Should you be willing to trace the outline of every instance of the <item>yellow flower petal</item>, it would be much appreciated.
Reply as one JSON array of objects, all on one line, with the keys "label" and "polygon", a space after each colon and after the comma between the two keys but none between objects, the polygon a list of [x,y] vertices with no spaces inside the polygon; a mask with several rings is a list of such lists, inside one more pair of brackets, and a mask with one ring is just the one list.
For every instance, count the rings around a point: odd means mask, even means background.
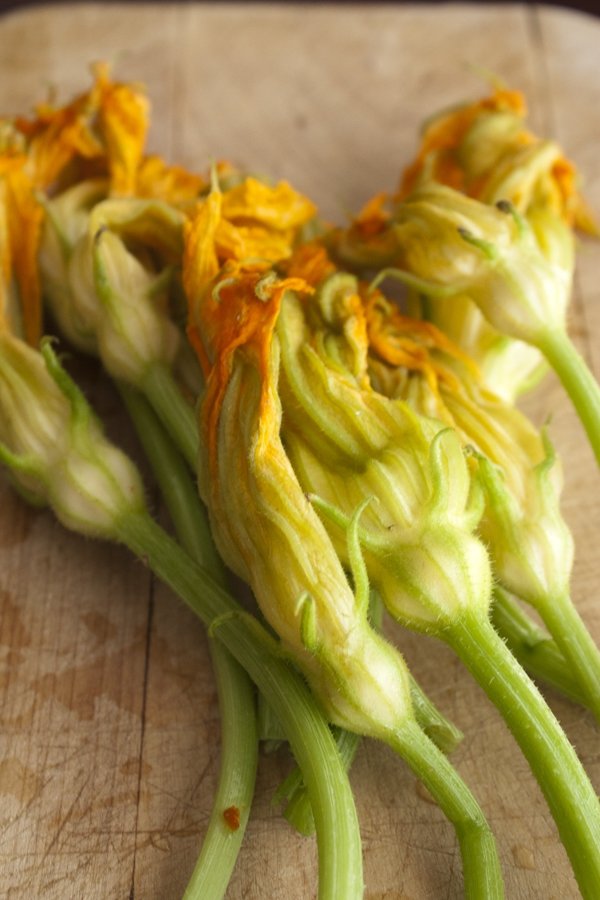
[{"label": "yellow flower petal", "polygon": [[97,86],[100,91],[100,128],[105,145],[111,182],[111,193],[120,196],[128,196],[135,192],[137,173],[142,157],[148,126],[148,102],[139,89],[129,85],[110,82],[107,65],[101,64],[96,67]]},{"label": "yellow flower petal", "polygon": [[192,173],[177,165],[169,166],[160,156],[148,156],[143,159],[137,172],[136,189],[136,196],[143,198],[159,199],[169,203],[184,211],[188,210],[197,203],[199,196],[205,185],[205,180],[200,176]]},{"label": "yellow flower petal", "polygon": [[315,206],[305,197],[297,192],[286,182],[280,182],[276,187],[271,187],[256,179],[250,177],[226,193],[223,200],[223,214],[226,219],[240,223],[251,222],[265,226],[274,231],[287,231],[297,228],[309,220],[316,212]]},{"label": "yellow flower petal", "polygon": [[36,188],[47,189],[53,186],[73,161],[93,160],[101,164],[110,176],[112,193],[119,195],[134,193],[137,168],[141,161],[148,123],[148,108],[146,98],[136,86],[110,81],[108,65],[102,63],[93,67],[94,83],[90,89],[62,107],[45,104],[38,105],[34,119],[18,118],[14,124],[27,141],[28,173]]}]

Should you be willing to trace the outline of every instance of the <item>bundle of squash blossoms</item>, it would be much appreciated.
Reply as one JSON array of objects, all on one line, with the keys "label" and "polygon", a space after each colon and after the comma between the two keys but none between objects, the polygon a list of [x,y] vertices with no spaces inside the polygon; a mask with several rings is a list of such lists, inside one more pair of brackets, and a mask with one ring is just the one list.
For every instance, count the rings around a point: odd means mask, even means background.
[{"label": "bundle of squash blossoms", "polygon": [[[555,143],[527,131],[523,96],[497,86],[487,98],[429,119],[420,148],[397,190],[375,196],[349,224],[332,227],[320,221],[316,205],[287,183],[270,184],[222,162],[200,176],[145,152],[149,105],[140,86],[115,82],[106,66],[98,65],[90,89],[63,107],[41,105],[33,116],[0,123],[0,462],[26,502],[49,506],[66,528],[126,545],[179,594],[207,626],[222,715],[221,773],[213,811],[185,897],[210,899],[224,896],[250,813],[260,739],[288,741],[297,765],[279,791],[288,820],[301,833],[317,832],[320,899],[341,900],[363,896],[360,832],[347,773],[361,737],[383,741],[408,763],[454,826],[461,851],[466,897],[501,898],[504,888],[494,837],[476,800],[447,758],[462,736],[425,695],[396,648],[381,633],[384,610],[402,625],[448,643],[503,715],[544,794],[584,898],[600,897],[600,805],[577,755],[526,670],[600,716],[600,655],[569,597],[574,543],[560,511],[562,472],[550,429],[538,430],[514,403],[554,366],[600,459],[600,391],[566,334],[565,321],[573,280],[575,230],[595,232],[595,224],[576,188],[576,172]],[[148,510],[142,480],[133,461],[107,439],[97,416],[61,362],[56,346],[97,356],[116,385],[140,435],[170,513],[175,537],[161,529]],[[248,584],[255,608],[240,605],[229,589],[229,571]],[[389,298],[382,287],[392,278],[406,285],[403,301]],[[528,605],[542,618],[545,630],[528,617]]]}]

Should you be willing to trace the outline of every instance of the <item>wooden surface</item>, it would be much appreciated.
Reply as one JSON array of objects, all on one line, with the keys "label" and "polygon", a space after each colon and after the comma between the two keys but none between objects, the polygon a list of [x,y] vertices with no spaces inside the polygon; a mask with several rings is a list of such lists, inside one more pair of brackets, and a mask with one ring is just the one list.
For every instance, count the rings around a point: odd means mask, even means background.
[{"label": "wooden surface", "polygon": [[[483,85],[465,64],[488,67],[528,93],[534,127],[557,137],[581,168],[592,205],[600,214],[600,102],[599,21],[569,11],[518,7],[338,7],[167,5],[103,6],[93,4],[19,10],[0,19],[0,110],[6,113],[27,111],[51,84],[63,99],[86,86],[90,60],[113,58],[120,77],[145,81],[154,109],[150,148],[200,170],[214,157],[229,157],[253,169],[287,178],[318,201],[326,215],[340,219],[377,190],[391,188],[416,145],[416,130],[423,116],[445,105],[483,93]],[[63,531],[48,513],[31,511],[11,492],[0,473],[0,895],[9,899],[174,900],[182,895],[206,826],[218,767],[220,724],[203,631],[181,604],[121,549],[87,541]],[[521,755],[497,715],[449,651],[429,641],[404,635],[393,631],[421,683],[467,735],[453,759],[480,800],[498,837],[509,898],[566,900],[579,896],[552,822]],[[365,850],[366,898],[415,900],[461,897],[461,866],[453,832],[404,766],[380,745],[364,743],[352,773]],[[285,753],[261,758],[256,804],[228,897],[298,900],[315,896],[315,843],[295,836],[271,804],[273,790],[290,765]],[[590,627],[600,639],[599,478],[579,427],[553,378],[548,379],[527,406],[539,423],[551,413],[553,435],[566,461],[565,511],[578,543],[572,594]],[[600,248],[588,244],[581,249],[571,328],[600,374]],[[589,715],[549,693],[549,698],[596,784],[600,788],[599,735]],[[93,369],[88,384],[111,428],[125,435],[117,399],[95,383]]]}]

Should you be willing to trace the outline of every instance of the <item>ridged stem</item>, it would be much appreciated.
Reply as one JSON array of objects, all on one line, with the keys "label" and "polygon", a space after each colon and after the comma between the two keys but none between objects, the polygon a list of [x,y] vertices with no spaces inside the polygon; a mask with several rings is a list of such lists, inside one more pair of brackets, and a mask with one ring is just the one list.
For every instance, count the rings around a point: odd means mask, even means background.
[{"label": "ridged stem", "polygon": [[500,900],[504,895],[502,876],[494,837],[477,802],[456,771],[444,755],[422,731],[415,722],[408,722],[399,733],[390,736],[388,743],[408,764],[427,789],[455,828],[462,856],[465,897],[469,900]]},{"label": "ridged stem", "polygon": [[527,672],[535,679],[549,685],[569,699],[586,707],[587,701],[571,668],[554,640],[533,621],[527,613],[508,593],[497,587],[494,592],[494,600],[491,614],[492,622],[498,633],[506,642],[511,652]]},{"label": "ridged stem", "polygon": [[545,624],[565,658],[586,699],[585,703],[594,714],[600,724],[600,652],[571,600],[569,595],[546,598],[536,606]]},{"label": "ridged stem", "polygon": [[197,466],[199,441],[194,411],[183,395],[170,370],[164,364],[154,363],[148,367],[140,389],[148,400],[166,430],[194,473]]},{"label": "ridged stem", "polygon": [[545,797],[572,865],[581,893],[586,900],[596,900],[600,895],[600,804],[580,761],[553,714],[536,688],[486,618],[467,611],[462,618],[444,633],[446,639],[500,711],[528,761]]},{"label": "ridged stem", "polygon": [[[254,794],[258,756],[258,739],[253,685],[246,673],[219,641],[209,638],[209,646],[217,687],[221,725],[221,758],[218,784],[208,825],[199,857],[184,895],[185,900],[219,900],[225,895],[242,843]],[[119,385],[120,392],[151,465],[181,544],[195,561],[205,566],[218,584],[225,585],[224,569],[215,548],[205,514],[187,466],[147,402],[139,392],[125,385]]]},{"label": "ridged stem", "polygon": [[585,429],[598,464],[600,464],[600,387],[591,372],[583,358],[578,352],[564,329],[555,329],[542,332],[536,343],[558,376],[570,399]]},{"label": "ridged stem", "polygon": [[324,900],[353,900],[363,895],[361,843],[352,792],[329,728],[303,680],[280,658],[278,645],[256,619],[247,613],[200,567],[144,512],[126,515],[118,525],[119,538],[186,602],[216,635],[243,667],[272,706],[280,720],[307,785],[316,826],[319,857],[319,899]]}]

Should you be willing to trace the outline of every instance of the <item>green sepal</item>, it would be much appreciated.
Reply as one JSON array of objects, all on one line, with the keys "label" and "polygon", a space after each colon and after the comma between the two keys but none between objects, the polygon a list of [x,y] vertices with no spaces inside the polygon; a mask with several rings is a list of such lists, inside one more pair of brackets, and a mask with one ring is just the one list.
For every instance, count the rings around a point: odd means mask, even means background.
[{"label": "green sepal", "polygon": [[69,403],[71,412],[70,426],[74,434],[87,430],[92,422],[99,427],[99,421],[92,411],[83,393],[61,364],[59,358],[53,349],[52,345],[57,342],[57,338],[50,336],[44,336],[40,344],[40,351],[44,359],[48,372]]},{"label": "green sepal", "polygon": [[445,284],[438,284],[425,278],[420,277],[398,267],[386,267],[380,271],[376,277],[369,283],[368,290],[371,293],[377,290],[384,281],[388,278],[399,281],[420,294],[438,298],[450,298],[462,293],[466,290],[467,285],[462,283]]},{"label": "green sepal", "polygon": [[319,643],[316,624],[316,614],[314,601],[309,592],[304,592],[297,601],[296,610],[300,617],[300,632],[301,640],[305,649],[312,654],[317,654],[319,647]]},{"label": "green sepal", "polygon": [[492,242],[479,238],[466,228],[459,227],[457,230],[460,237],[467,243],[473,246],[477,249],[491,262],[497,261],[500,257],[499,253],[496,247]]},{"label": "green sepal", "polygon": [[[41,479],[41,470],[39,465],[33,456],[22,456],[12,453],[6,445],[0,442],[0,462],[6,466],[9,470],[13,470],[23,475]],[[46,505],[38,499],[36,504],[42,506]],[[26,496],[35,497],[29,491]],[[14,482],[19,487],[18,483]]]},{"label": "green sepal", "polygon": [[368,574],[360,544],[359,529],[359,523],[361,515],[369,504],[377,498],[367,497],[356,509],[350,520],[347,532],[347,538],[348,560],[354,585],[356,606],[358,613],[366,618],[368,614],[370,599],[370,588]]}]

